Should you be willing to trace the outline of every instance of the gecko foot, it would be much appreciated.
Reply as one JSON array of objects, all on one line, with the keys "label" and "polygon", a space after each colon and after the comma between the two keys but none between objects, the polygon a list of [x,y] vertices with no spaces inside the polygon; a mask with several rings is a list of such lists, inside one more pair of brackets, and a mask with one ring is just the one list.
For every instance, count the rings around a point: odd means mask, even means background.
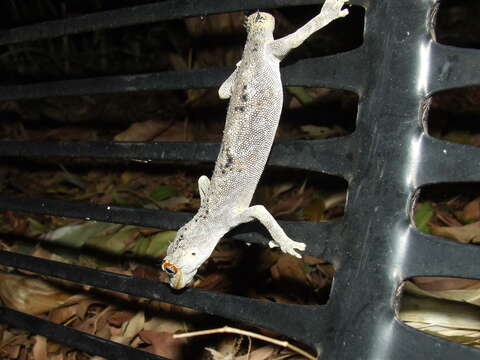
[{"label": "gecko foot", "polygon": [[324,12],[328,14],[327,16],[331,16],[333,20],[334,19],[342,17],[345,17],[349,13],[348,9],[343,9],[342,11],[342,7],[349,1],[343,0],[327,0],[324,5],[324,8],[322,8],[322,12]]},{"label": "gecko foot", "polygon": [[292,255],[298,258],[301,258],[301,256],[296,250],[302,251],[306,249],[306,244],[304,243],[294,241],[291,239],[287,237],[281,239],[281,241],[274,240],[269,242],[269,244],[270,248],[279,247],[280,247],[281,251],[288,254]]}]

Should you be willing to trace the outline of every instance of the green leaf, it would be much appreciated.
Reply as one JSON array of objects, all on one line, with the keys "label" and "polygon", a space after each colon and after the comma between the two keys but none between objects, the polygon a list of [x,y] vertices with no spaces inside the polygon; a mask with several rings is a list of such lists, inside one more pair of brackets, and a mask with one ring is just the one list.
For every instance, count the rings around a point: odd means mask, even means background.
[{"label": "green leaf", "polygon": [[434,210],[430,203],[425,202],[427,203],[422,203],[417,206],[414,217],[416,227],[421,231],[423,232],[430,233],[431,231],[430,225],[428,224],[429,222],[432,218],[434,214]]},{"label": "green leaf", "polygon": [[299,87],[291,86],[292,87],[287,87],[287,91],[291,94],[295,96],[303,105],[312,103],[315,99],[308,93],[307,88],[303,87]]},{"label": "green leaf", "polygon": [[118,205],[128,205],[128,201],[127,201],[120,196],[117,191],[113,190],[112,193],[112,200],[113,204]]},{"label": "green leaf", "polygon": [[160,256],[165,253],[168,246],[170,242],[174,240],[177,231],[163,231],[165,232],[160,232],[150,237],[143,237],[138,240],[135,245],[131,250],[135,255],[140,256],[147,256],[156,258]]},{"label": "green leaf", "polygon": [[159,186],[151,192],[150,197],[156,201],[162,201],[175,196],[179,195],[180,193],[176,188],[169,186]]}]

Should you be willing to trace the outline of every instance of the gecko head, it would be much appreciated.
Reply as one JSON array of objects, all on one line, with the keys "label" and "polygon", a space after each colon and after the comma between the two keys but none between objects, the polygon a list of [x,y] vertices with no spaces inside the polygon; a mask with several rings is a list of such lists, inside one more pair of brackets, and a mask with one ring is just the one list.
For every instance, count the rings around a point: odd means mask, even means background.
[{"label": "gecko head", "polygon": [[267,13],[258,11],[254,13],[247,17],[245,25],[249,33],[252,31],[256,32],[261,31],[266,31],[272,34],[275,27],[275,20],[273,16]]},{"label": "gecko head", "polygon": [[166,272],[169,277],[170,286],[175,289],[181,289],[188,285],[193,279],[201,265],[205,262],[212,252],[219,239],[224,235],[219,233],[217,237],[214,232],[210,232],[203,226],[196,225],[191,221],[179,229],[174,240],[169,246],[167,250],[167,254],[162,264],[162,269]]}]

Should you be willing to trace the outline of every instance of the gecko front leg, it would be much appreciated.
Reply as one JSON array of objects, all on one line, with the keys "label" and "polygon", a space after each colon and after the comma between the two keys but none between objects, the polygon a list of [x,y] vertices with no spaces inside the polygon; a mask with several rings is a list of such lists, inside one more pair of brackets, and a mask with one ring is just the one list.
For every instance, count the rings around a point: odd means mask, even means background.
[{"label": "gecko front leg", "polygon": [[301,255],[294,250],[304,251],[306,247],[306,243],[296,242],[289,238],[274,218],[263,205],[256,205],[248,208],[239,214],[238,217],[239,223],[249,222],[256,219],[268,230],[272,238],[268,245],[272,248],[275,247],[279,247],[284,252],[295,256],[301,259]]},{"label": "gecko front leg", "polygon": [[319,30],[327,25],[334,20],[345,16],[349,13],[348,9],[342,9],[344,5],[349,1],[346,0],[326,0],[319,14],[303,26],[293,33],[282,38],[274,40],[270,45],[270,50],[274,56],[281,60],[293,49],[301,45],[306,39]]}]

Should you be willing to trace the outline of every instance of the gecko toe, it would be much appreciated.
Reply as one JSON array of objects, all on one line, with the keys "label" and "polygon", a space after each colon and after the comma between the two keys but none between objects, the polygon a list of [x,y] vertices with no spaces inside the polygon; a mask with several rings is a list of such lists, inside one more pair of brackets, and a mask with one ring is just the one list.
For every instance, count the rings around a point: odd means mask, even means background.
[{"label": "gecko toe", "polygon": [[272,241],[271,241],[270,240],[268,244],[270,248],[274,248],[279,246],[276,242]]}]

